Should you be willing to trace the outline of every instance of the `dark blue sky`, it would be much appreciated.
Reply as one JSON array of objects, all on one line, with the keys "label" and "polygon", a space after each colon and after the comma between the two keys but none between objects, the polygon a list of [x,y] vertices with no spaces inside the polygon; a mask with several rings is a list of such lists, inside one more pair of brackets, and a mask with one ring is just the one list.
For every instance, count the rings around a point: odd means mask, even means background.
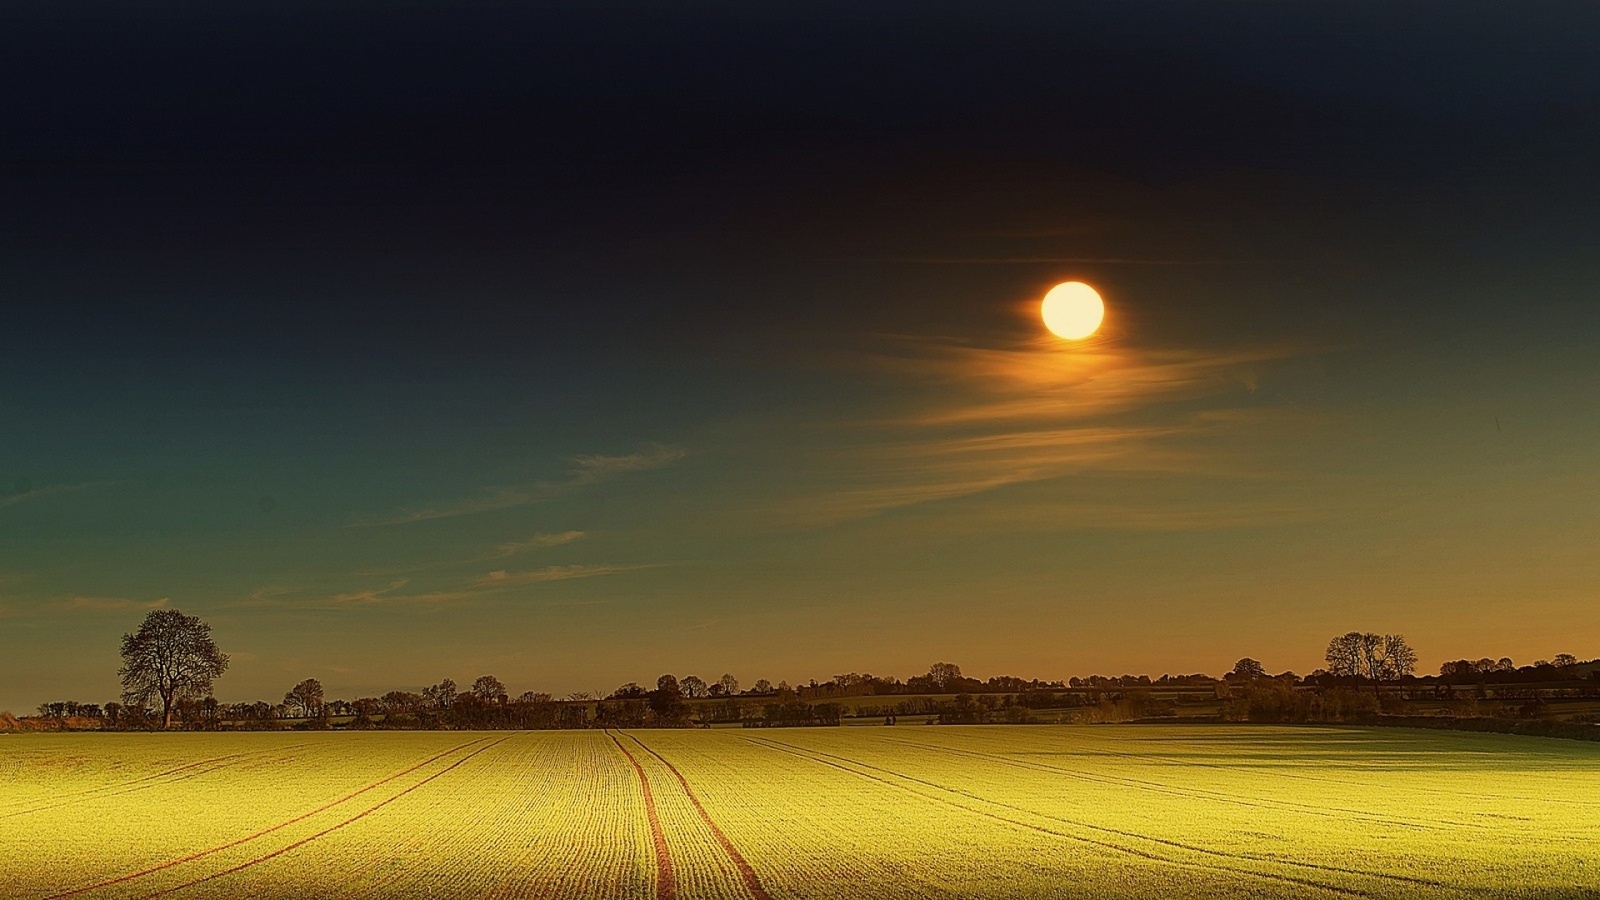
[{"label": "dark blue sky", "polygon": [[[514,687],[601,688],[666,671],[797,679],[853,669],[905,674],[945,657],[986,675],[1222,669],[1243,654],[1308,671],[1328,633],[1404,629],[1426,657],[1600,655],[1593,613],[1600,285],[1600,69],[1593,65],[1600,13],[1585,5],[1282,3],[802,4],[405,4],[76,5],[22,3],[0,14],[0,625],[29,649],[0,663],[0,706],[112,695],[115,637],[158,603],[205,615],[238,660],[221,693],[265,698],[310,675],[349,695],[492,671]],[[1029,304],[1067,278],[1095,283],[1112,309],[1095,345],[1068,350],[1043,339]]]}]

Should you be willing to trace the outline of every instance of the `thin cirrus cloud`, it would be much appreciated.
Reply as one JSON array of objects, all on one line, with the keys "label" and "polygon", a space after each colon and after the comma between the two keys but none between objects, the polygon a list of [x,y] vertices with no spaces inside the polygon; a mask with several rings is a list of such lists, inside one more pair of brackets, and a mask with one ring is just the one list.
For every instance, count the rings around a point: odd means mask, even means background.
[{"label": "thin cirrus cloud", "polygon": [[584,538],[586,533],[576,530],[568,530],[563,532],[547,533],[538,533],[526,540],[505,542],[496,546],[495,558],[515,556],[535,550],[565,545]]},{"label": "thin cirrus cloud", "polygon": [[138,600],[130,598],[112,597],[74,596],[60,601],[58,605],[61,609],[94,612],[121,612],[141,610],[153,610],[166,608],[170,602],[170,598],[165,597],[148,600]]},{"label": "thin cirrus cloud", "polygon": [[[848,472],[848,486],[795,498],[791,508],[799,521],[818,524],[857,519],[901,508],[971,496],[1018,485],[1077,475],[1168,477],[1252,477],[1250,467],[1239,460],[1237,439],[1268,422],[1279,423],[1292,410],[1243,406],[1273,366],[1312,350],[1285,346],[1223,351],[1127,348],[1107,339],[1068,346],[1046,341],[1006,347],[976,347],[945,341],[902,339],[897,352],[865,358],[865,367],[903,382],[926,399],[907,413],[859,424],[853,445],[836,451],[834,462]],[[1100,512],[1129,522],[1152,521],[1135,510],[1120,518],[1101,508]],[[1167,517],[1162,522],[1181,525],[1183,517]]]},{"label": "thin cirrus cloud", "polygon": [[683,449],[665,445],[651,445],[635,453],[617,456],[601,455],[578,455],[565,478],[526,486],[498,487],[447,505],[406,511],[398,514],[354,521],[351,527],[368,527],[402,525],[519,507],[548,500],[631,473],[663,468],[682,460],[686,454]]},{"label": "thin cirrus cloud", "polygon": [[658,567],[658,564],[595,564],[591,565],[555,565],[524,571],[497,570],[436,589],[410,592],[403,591],[412,583],[410,579],[398,578],[381,585],[319,597],[301,596],[295,591],[278,588],[263,588],[254,592],[240,606],[263,606],[304,609],[340,609],[382,605],[393,606],[400,605],[423,606],[470,601],[492,595],[510,588],[552,582],[607,576]]},{"label": "thin cirrus cloud", "polygon": [[387,586],[360,590],[333,595],[329,598],[330,602],[339,605],[367,605],[380,603],[408,584],[410,579],[404,578],[399,578],[390,582]]},{"label": "thin cirrus cloud", "polygon": [[902,256],[898,257],[873,257],[864,261],[876,262],[927,265],[1010,265],[1077,264],[1151,266],[1185,266],[1246,265],[1258,263],[1260,260],[1224,259],[1150,258],[1110,256],[1021,256],[999,257],[943,256]]},{"label": "thin cirrus cloud", "polygon": [[650,565],[553,565],[538,569],[514,572],[505,570],[496,570],[474,580],[473,586],[480,588],[496,588],[604,576],[655,567]]},{"label": "thin cirrus cloud", "polygon": [[0,509],[16,505],[28,501],[61,494],[90,489],[113,483],[102,481],[52,485],[37,488],[22,482],[12,491],[0,493]]}]

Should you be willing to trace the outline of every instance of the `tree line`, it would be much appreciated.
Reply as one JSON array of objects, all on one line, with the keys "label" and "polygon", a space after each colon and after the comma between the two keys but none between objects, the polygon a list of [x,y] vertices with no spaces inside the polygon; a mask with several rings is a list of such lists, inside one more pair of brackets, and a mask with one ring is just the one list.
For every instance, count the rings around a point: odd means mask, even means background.
[{"label": "tree line", "polygon": [[[937,662],[924,674],[903,679],[851,673],[798,685],[759,679],[746,690],[732,673],[713,680],[663,674],[650,689],[631,681],[602,696],[581,692],[561,698],[528,690],[514,696],[495,675],[481,675],[463,690],[449,677],[416,692],[395,690],[374,698],[328,699],[319,680],[307,677],[287,690],[280,702],[219,703],[211,692],[231,661],[213,641],[208,623],[175,610],[154,610],[121,642],[121,700],[103,705],[58,701],[39,705],[39,715],[56,719],[89,719],[109,728],[327,728],[335,721],[348,728],[491,728],[682,727],[723,723],[759,727],[838,724],[845,715],[880,716],[892,723],[901,715],[919,715],[950,723],[1029,722],[1038,710],[1088,708],[1089,719],[1116,720],[1170,714],[1170,702],[1153,699],[1152,688],[1209,690],[1225,702],[1224,717],[1262,721],[1344,721],[1378,713],[1388,690],[1420,684],[1447,691],[1464,684],[1513,683],[1572,680],[1581,662],[1569,653],[1519,668],[1508,658],[1446,661],[1438,676],[1416,676],[1417,654],[1402,635],[1352,632],[1331,638],[1325,653],[1326,666],[1302,678],[1291,671],[1271,676],[1256,658],[1240,658],[1221,680],[1203,674],[1073,677],[1063,682],[1000,676],[983,680],[967,677],[955,663]],[[855,697],[850,707],[836,701]],[[1590,676],[1600,686],[1600,671]]]}]

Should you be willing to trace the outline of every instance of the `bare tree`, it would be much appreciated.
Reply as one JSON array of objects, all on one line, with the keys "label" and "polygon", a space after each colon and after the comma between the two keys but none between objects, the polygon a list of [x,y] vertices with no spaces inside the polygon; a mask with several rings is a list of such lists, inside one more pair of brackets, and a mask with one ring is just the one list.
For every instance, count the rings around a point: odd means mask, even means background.
[{"label": "bare tree", "polygon": [[685,698],[696,699],[707,696],[708,687],[705,681],[696,675],[690,675],[681,680],[680,687]]},{"label": "bare tree", "polygon": [[1380,636],[1370,633],[1350,632],[1330,640],[1325,655],[1329,673],[1337,676],[1358,677],[1367,675],[1367,660],[1381,641]]},{"label": "bare tree", "polygon": [[772,693],[775,689],[771,682],[767,679],[761,678],[754,683],[752,690],[757,694],[763,695]]},{"label": "bare tree", "polygon": [[1386,680],[1399,681],[1416,670],[1417,654],[1405,640],[1403,635],[1350,632],[1330,640],[1325,656],[1329,672],[1336,675],[1361,677],[1372,680],[1375,694],[1381,694],[1381,682]]},{"label": "bare tree", "polygon": [[320,715],[323,708],[324,688],[316,678],[308,678],[297,684],[283,697],[284,706],[298,709],[307,718]]},{"label": "bare tree", "polygon": [[732,696],[738,693],[740,686],[738,679],[731,674],[726,673],[719,679],[718,683],[721,687],[725,696]]},{"label": "bare tree", "polygon": [[1565,653],[1555,654],[1555,656],[1552,660],[1552,664],[1559,668],[1565,669],[1574,666],[1578,664],[1578,660],[1573,654]]},{"label": "bare tree", "polygon": [[477,678],[472,685],[471,692],[477,699],[485,704],[494,704],[503,702],[507,692],[505,685],[492,675],[484,675]]},{"label": "bare tree", "polygon": [[1374,677],[1400,682],[1406,676],[1414,673],[1418,659],[1416,652],[1406,641],[1402,634],[1386,634],[1383,638],[1381,656],[1374,667]]},{"label": "bare tree", "polygon": [[931,666],[928,675],[932,681],[941,691],[952,685],[955,680],[962,678],[962,672],[958,665],[947,662],[937,662]]},{"label": "bare tree", "polygon": [[1241,680],[1251,680],[1265,676],[1264,665],[1255,659],[1246,657],[1238,660],[1233,668],[1225,677]]},{"label": "bare tree", "polygon": [[228,667],[229,657],[221,652],[211,637],[209,624],[175,610],[163,609],[150,611],[134,634],[124,634],[121,644],[122,665],[118,673],[122,683],[124,701],[141,707],[157,697],[161,703],[162,728],[170,728],[175,701],[204,696],[211,692],[213,683]]},{"label": "bare tree", "polygon": [[457,694],[457,686],[452,679],[447,678],[436,684],[424,689],[423,695],[429,706],[439,710],[449,709],[454,705]]}]

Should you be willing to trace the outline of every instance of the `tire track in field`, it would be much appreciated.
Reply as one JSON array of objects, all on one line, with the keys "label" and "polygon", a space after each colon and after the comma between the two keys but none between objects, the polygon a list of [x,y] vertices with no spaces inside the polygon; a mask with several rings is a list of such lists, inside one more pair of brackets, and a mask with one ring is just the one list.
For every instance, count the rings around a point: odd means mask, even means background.
[{"label": "tire track in field", "polygon": [[[322,830],[278,849],[223,870],[174,886],[143,895],[140,900],[164,896],[237,873],[275,858],[312,842],[368,816],[382,808],[439,778],[477,756],[517,736],[513,734],[481,746],[437,772],[346,819]],[[479,738],[439,755],[435,759],[474,743],[478,743],[488,738]],[[427,763],[422,763],[412,769],[419,768]]]},{"label": "tire track in field", "polygon": [[740,873],[747,889],[756,900],[772,900],[753,869],[710,815],[679,770],[653,749],[647,746],[634,735],[629,735],[630,739],[663,764],[676,778],[682,789],[731,861]]},{"label": "tire track in field", "polygon": [[[747,741],[865,778],[934,802],[1018,827],[1173,866],[1209,870],[1236,876],[1253,877],[1318,889],[1349,896],[1372,897],[1368,891],[1291,875],[1259,871],[1216,863],[1181,860],[1106,839],[1098,839],[1045,827],[953,801],[947,798],[922,792],[885,778],[849,767],[860,766],[931,788],[1030,815],[1086,829],[1154,843],[1205,855],[1236,858],[1227,853],[1044,814],[850,759],[794,746],[766,738],[745,738]],[[1284,860],[1273,860],[1274,863],[1297,864]]]},{"label": "tire track in field", "polygon": [[648,777],[637,759],[610,730],[606,730],[606,734],[624,755],[635,770],[642,788],[648,820],[651,829],[656,855],[657,870],[656,889],[657,900],[676,900],[676,875]]},{"label": "tire track in field", "polygon": [[[947,752],[1032,770],[1058,773],[1114,785],[1121,781],[1135,787],[1155,786],[1148,789],[1190,799],[1207,800],[1209,795],[1259,809],[1268,807],[1218,792],[1198,791],[1191,794],[1180,789],[1158,790],[1159,784],[1138,779],[1126,779],[1115,776],[1099,776],[1030,761],[1015,760],[1001,755],[887,738],[890,742],[941,752]],[[1104,829],[1114,833],[1137,837],[1203,853],[1270,863],[1291,865],[1335,873],[1361,876],[1441,888],[1447,887],[1447,883],[1424,878],[1292,860],[1261,854],[1223,851],[1112,829]],[[1320,812],[1315,808],[1300,804],[1284,803],[1292,808],[1300,807],[1313,812]],[[1398,824],[1384,818],[1371,818],[1376,824]],[[1047,814],[1037,814],[1073,824],[1081,824]],[[1024,807],[1011,807],[1027,811]]]},{"label": "tire track in field", "polygon": [[[242,752],[198,761],[139,778],[46,798],[42,805],[0,813],[0,820],[49,810],[89,800],[95,800],[172,784],[198,777],[230,767],[236,763],[228,761],[282,752],[307,746],[303,743],[274,749]],[[154,784],[159,779],[168,779]]]},{"label": "tire track in field", "polygon": [[214,854],[259,838],[297,823],[418,770],[442,758],[488,738],[478,738],[449,749],[401,771],[388,776],[297,816],[240,838],[139,870],[126,873],[91,884],[47,896],[44,900],[57,900],[124,883]]},{"label": "tire track in field", "polygon": [[1030,760],[1021,760],[1002,755],[890,737],[885,737],[887,741],[905,746],[999,762],[1017,767],[1060,774],[1088,781],[1115,786],[1124,786],[1184,798],[1228,803],[1255,809],[1278,809],[1337,820],[1343,820],[1354,817],[1371,824],[1425,831],[1436,829],[1440,824],[1485,830],[1489,827],[1481,823],[1446,820],[1430,825],[1402,819],[1397,819],[1359,809],[1331,806],[1321,806],[1267,798],[1250,799],[1222,792],[1199,788],[1183,788],[1144,779],[1087,772]]},{"label": "tire track in field", "polygon": [[[1600,807],[1599,803],[1568,797],[1528,797],[1460,791],[1419,785],[1405,787],[1410,791],[1457,800],[1463,798],[1483,800],[1540,803],[1552,803],[1592,808]],[[1099,755],[1145,760],[1169,766],[1182,767],[1189,766],[1237,771],[1239,766],[1208,762],[1179,760],[1164,756],[1091,748],[1087,751]],[[1248,766],[1253,772],[1282,778],[1345,786],[1350,780],[1282,771],[1264,765]]]}]

